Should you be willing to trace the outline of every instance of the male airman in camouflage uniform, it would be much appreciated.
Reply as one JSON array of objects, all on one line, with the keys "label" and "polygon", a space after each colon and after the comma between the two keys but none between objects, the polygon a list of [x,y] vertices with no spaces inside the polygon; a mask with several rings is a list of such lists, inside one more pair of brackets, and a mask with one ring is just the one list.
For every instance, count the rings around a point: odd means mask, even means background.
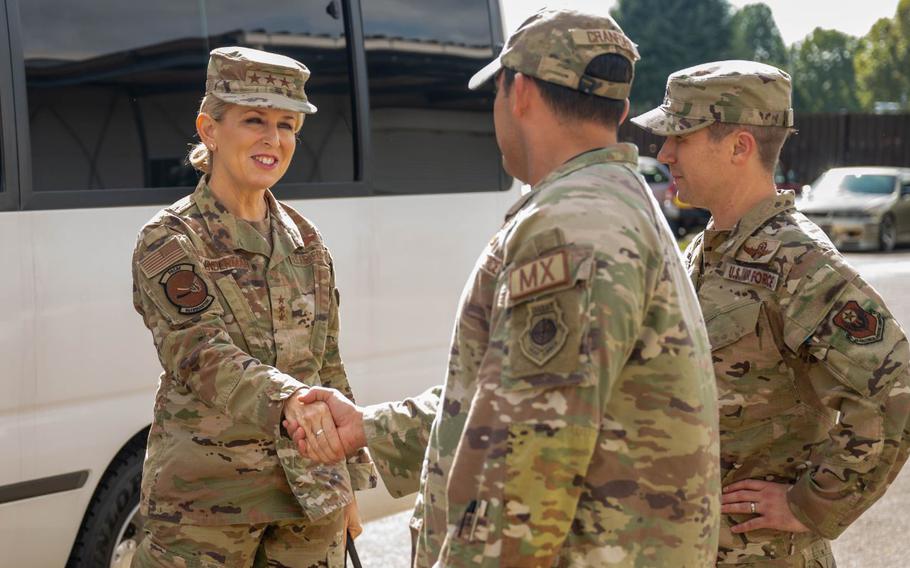
[{"label": "male airman in camouflage uniform", "polygon": [[[144,540],[133,565],[250,566],[260,541],[266,545],[266,558],[302,566],[341,566],[344,558],[340,540],[342,510],[353,500],[353,490],[375,486],[375,470],[363,451],[343,463],[322,465],[303,458],[290,438],[280,432],[281,409],[294,393],[309,385],[327,385],[353,397],[338,350],[338,305],[332,260],[317,229],[307,220],[265,190],[268,213],[263,228],[235,216],[219,201],[204,175],[193,194],[160,211],[140,232],[133,261],[134,305],[151,331],[162,367],[144,468],[141,508],[153,538]],[[245,48],[221,48],[213,51],[208,71],[207,95],[230,103],[311,113],[317,109],[307,101],[303,86],[309,74],[305,66],[289,58]],[[263,87],[258,76],[286,79],[284,88]]]},{"label": "male airman in camouflage uniform", "polygon": [[[685,275],[675,243],[647,187],[637,172],[636,147],[616,142],[616,129],[625,114],[637,49],[612,19],[565,11],[542,11],[525,22],[511,37],[500,56],[470,81],[473,88],[493,78],[499,86],[493,113],[506,170],[534,187],[507,212],[505,223],[480,256],[461,299],[445,384],[413,399],[359,409],[313,388],[303,400],[328,400],[348,449],[367,444],[389,490],[397,496],[421,490],[411,526],[416,531],[416,566],[707,566],[715,557],[719,499],[715,390],[707,341],[694,293]],[[595,110],[581,118],[572,113],[577,102],[592,108],[611,108],[612,118],[600,119]],[[572,102],[565,113],[542,96],[545,89]]]},{"label": "male airman in camouflage uniform", "polygon": [[910,389],[908,381],[908,344],[904,333],[879,296],[844,260],[820,229],[795,210],[793,193],[775,191],[772,173],[782,145],[793,125],[789,76],[776,68],[752,62],[726,61],[696,66],[671,74],[662,106],[632,120],[650,131],[668,137],[658,157],[670,166],[683,200],[712,210],[713,218],[706,231],[692,241],[685,258],[703,310],[711,343],[720,401],[721,471],[724,490],[718,565],[834,567],[829,544],[883,493],[908,456]]}]

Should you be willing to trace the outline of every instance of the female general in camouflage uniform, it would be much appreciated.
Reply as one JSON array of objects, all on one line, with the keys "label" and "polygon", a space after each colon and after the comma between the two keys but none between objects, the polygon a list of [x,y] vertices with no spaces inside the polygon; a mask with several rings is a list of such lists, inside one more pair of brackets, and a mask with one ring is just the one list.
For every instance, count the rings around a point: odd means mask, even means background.
[{"label": "female general in camouflage uniform", "polygon": [[290,207],[277,201],[269,190],[287,171],[304,115],[316,112],[303,90],[310,71],[294,59],[251,49],[232,47],[213,50],[209,63],[206,91],[196,123],[201,142],[190,154],[190,163],[204,174],[193,194],[162,210],[141,230],[133,260],[134,304],[152,333],[162,367],[143,474],[141,512],[146,517],[146,537],[133,560],[133,566],[342,566],[345,527],[352,523],[359,531],[352,491],[376,484],[372,465],[364,452],[344,462],[318,466],[300,456],[282,426],[282,418],[303,424],[309,436],[335,436],[331,418],[320,405],[303,406],[293,394],[310,385],[328,385],[352,396],[338,350],[338,301],[332,260],[316,227]]}]

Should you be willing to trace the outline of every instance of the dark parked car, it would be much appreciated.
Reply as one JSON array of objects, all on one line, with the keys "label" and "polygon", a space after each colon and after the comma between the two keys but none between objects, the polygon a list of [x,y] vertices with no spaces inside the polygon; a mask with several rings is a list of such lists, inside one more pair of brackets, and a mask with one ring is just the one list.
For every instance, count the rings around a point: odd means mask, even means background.
[{"label": "dark parked car", "polygon": [[706,225],[710,215],[707,211],[693,207],[678,199],[677,188],[667,167],[653,158],[643,156],[639,158],[638,169],[650,187],[668,222],[672,231],[680,237],[691,231],[699,230]]}]

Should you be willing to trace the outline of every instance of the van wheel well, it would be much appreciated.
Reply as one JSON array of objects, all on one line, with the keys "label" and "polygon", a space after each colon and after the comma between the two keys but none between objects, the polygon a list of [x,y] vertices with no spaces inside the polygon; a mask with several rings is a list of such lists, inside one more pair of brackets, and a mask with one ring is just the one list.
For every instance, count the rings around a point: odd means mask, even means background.
[{"label": "van wheel well", "polygon": [[[132,538],[131,530],[136,533],[136,526],[132,521],[134,512],[139,502],[142,469],[149,429],[147,428],[135,435],[120,449],[103,474],[88,505],[67,563],[66,568],[90,568],[111,566],[116,552],[121,555],[124,549],[118,552],[118,546],[124,538]],[[137,533],[135,543],[127,543],[127,548],[134,547],[142,537]],[[124,565],[129,566],[128,557]]]}]

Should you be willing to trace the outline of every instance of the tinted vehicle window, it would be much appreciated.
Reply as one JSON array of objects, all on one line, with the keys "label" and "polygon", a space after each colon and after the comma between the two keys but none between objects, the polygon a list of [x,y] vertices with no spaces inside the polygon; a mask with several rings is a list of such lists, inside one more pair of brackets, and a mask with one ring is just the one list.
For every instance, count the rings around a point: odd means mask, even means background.
[{"label": "tinted vehicle window", "polygon": [[188,186],[196,183],[196,174],[185,162],[186,153],[195,136],[194,120],[203,91],[208,53],[212,48],[233,43],[280,52],[302,59],[314,73],[309,95],[325,115],[308,121],[302,133],[307,142],[301,145],[286,181],[350,180],[353,176],[353,150],[350,129],[350,96],[341,13],[333,17],[322,2],[318,10],[307,0],[274,2],[257,16],[251,4],[226,0],[210,1],[160,0],[153,2],[31,0],[20,4],[29,111],[33,187],[36,191]]},{"label": "tinted vehicle window", "polygon": [[894,192],[895,176],[885,175],[876,175],[844,174],[836,172],[831,172],[825,174],[818,183],[816,188],[819,192],[830,193],[841,191],[866,194],[888,194]]},{"label": "tinted vehicle window", "polygon": [[500,159],[493,132],[492,103],[494,94],[491,85],[481,92],[467,90],[468,79],[494,57],[487,0],[370,0],[362,3],[364,33],[370,92],[372,149],[372,182],[378,193],[426,193],[491,190],[502,186]]},{"label": "tinted vehicle window", "polygon": [[318,109],[318,113],[307,116],[292,163],[281,183],[353,181],[354,177],[354,154],[351,83],[341,0],[270,0],[266,3],[258,3],[247,0],[209,0],[206,4],[207,25],[211,48],[233,45],[247,46],[289,56],[305,64],[312,74],[305,87],[309,99]]}]

